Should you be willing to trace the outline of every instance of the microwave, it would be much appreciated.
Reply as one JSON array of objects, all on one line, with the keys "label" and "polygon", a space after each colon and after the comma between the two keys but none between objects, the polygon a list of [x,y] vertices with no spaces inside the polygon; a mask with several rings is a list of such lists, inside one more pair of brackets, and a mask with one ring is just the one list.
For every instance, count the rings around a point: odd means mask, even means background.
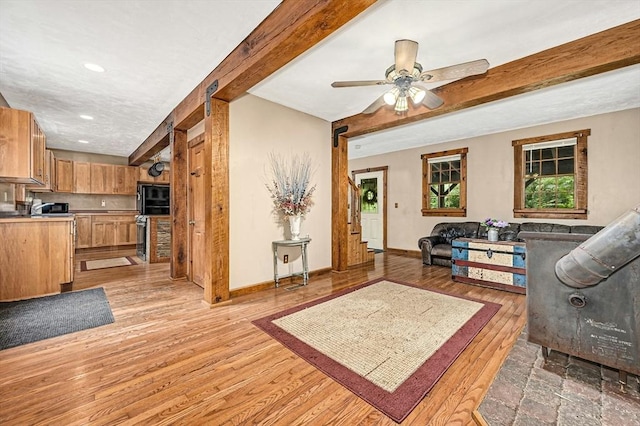
[{"label": "microwave", "polygon": [[69,213],[69,204],[67,203],[54,203],[50,205],[46,205],[42,207],[41,212],[43,214],[65,214]]}]

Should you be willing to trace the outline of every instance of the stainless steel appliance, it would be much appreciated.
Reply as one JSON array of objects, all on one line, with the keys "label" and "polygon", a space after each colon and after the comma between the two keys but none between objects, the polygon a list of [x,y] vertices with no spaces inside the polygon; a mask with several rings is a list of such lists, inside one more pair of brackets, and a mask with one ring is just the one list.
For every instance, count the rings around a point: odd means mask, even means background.
[{"label": "stainless steel appliance", "polygon": [[51,205],[46,206],[43,206],[42,210],[41,210],[43,214],[65,214],[69,213],[69,204],[67,203],[46,203]]},{"label": "stainless steel appliance", "polygon": [[137,215],[136,218],[137,231],[136,248],[136,254],[141,260],[146,261],[147,259],[147,216],[143,215]]},{"label": "stainless steel appliance", "polygon": [[137,206],[138,212],[142,215],[170,215],[170,186],[166,184],[139,184],[137,194]]}]

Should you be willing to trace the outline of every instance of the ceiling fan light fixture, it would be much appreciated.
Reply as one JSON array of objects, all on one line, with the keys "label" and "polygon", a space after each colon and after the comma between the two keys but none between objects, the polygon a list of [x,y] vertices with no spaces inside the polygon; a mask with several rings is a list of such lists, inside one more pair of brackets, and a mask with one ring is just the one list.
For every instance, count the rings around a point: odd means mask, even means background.
[{"label": "ceiling fan light fixture", "polygon": [[408,91],[409,95],[411,99],[415,106],[416,105],[420,104],[424,98],[426,94],[427,93],[423,90],[415,87],[410,87]]},{"label": "ceiling fan light fixture", "polygon": [[383,97],[384,101],[387,105],[392,105],[396,104],[400,90],[396,87],[393,87],[390,91],[386,92]]},{"label": "ceiling fan light fixture", "polygon": [[408,104],[406,96],[399,96],[395,105],[395,111],[398,113],[402,113],[408,110]]}]

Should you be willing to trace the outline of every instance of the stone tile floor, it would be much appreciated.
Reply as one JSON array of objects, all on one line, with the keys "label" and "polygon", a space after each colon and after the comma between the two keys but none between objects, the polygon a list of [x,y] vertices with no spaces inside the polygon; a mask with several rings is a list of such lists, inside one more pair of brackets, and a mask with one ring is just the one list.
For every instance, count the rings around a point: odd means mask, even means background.
[{"label": "stone tile floor", "polygon": [[549,357],[545,364],[540,346],[526,341],[526,329],[521,335],[505,361],[478,410],[486,422],[491,426],[523,426],[536,425],[581,426],[640,426],[640,379],[633,375],[628,375],[626,385],[620,384],[617,370],[550,350]]}]

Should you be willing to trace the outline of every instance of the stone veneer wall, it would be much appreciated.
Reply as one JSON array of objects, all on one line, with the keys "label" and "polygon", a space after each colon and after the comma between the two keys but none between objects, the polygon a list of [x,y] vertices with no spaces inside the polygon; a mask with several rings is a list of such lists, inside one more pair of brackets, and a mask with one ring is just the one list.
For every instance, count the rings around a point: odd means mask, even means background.
[{"label": "stone veneer wall", "polygon": [[171,251],[171,219],[157,219],[157,234],[156,257],[161,258],[170,257]]}]

